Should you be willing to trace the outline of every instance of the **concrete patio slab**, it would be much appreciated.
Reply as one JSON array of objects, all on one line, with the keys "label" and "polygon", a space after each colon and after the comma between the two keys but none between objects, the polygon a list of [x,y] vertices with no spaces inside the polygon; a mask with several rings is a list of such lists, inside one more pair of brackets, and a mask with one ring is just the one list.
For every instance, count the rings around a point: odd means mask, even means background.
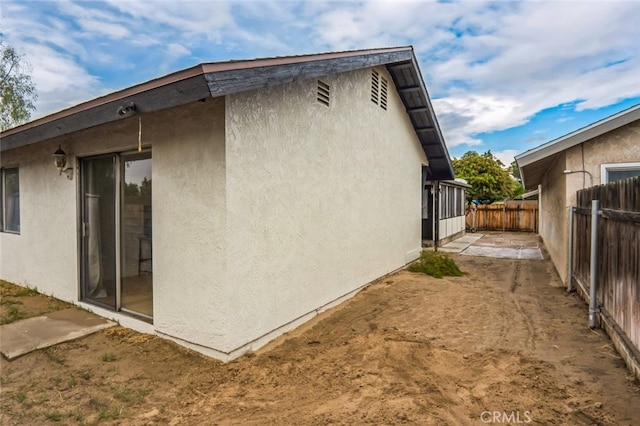
[{"label": "concrete patio slab", "polygon": [[544,259],[540,246],[539,237],[535,234],[529,233],[500,232],[496,233],[478,234],[475,233],[467,234],[439,248],[439,251],[446,252],[459,253],[463,255],[501,258],[524,259],[536,259],[540,260]]},{"label": "concrete patio slab", "polygon": [[463,251],[480,239],[485,235],[481,234],[469,233],[471,234],[466,234],[461,237],[446,244],[438,249],[439,251],[448,252],[459,253]]},{"label": "concrete patio slab", "polygon": [[13,323],[0,326],[0,352],[6,359],[11,360],[35,350],[44,348],[83,337],[98,331],[116,325],[115,323],[85,311],[74,308],[70,308],[41,316],[20,320]]},{"label": "concrete patio slab", "polygon": [[500,258],[523,259],[535,259],[542,260],[543,258],[542,254],[539,248],[521,248],[499,247],[477,246],[470,246],[461,253],[462,255],[477,256]]}]

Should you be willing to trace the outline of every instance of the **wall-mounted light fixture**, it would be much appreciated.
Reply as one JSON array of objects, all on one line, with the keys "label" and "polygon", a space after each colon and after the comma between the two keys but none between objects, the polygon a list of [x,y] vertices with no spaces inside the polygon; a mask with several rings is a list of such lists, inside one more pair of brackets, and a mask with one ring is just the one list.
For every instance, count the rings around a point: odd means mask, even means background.
[{"label": "wall-mounted light fixture", "polygon": [[136,106],[134,102],[129,102],[129,103],[122,105],[118,108],[118,113],[120,116],[124,116],[133,114],[137,110]]},{"label": "wall-mounted light fixture", "polygon": [[67,163],[67,157],[66,153],[62,150],[60,144],[59,147],[53,155],[54,159],[54,163],[59,172],[60,176],[64,171],[70,181],[73,177],[73,168],[69,167],[66,167]]},{"label": "wall-mounted light fixture", "polygon": [[589,171],[585,170],[575,170],[567,169],[563,171],[564,174],[583,173],[588,175],[590,179],[590,186],[592,187],[594,186],[593,181],[593,176]]}]

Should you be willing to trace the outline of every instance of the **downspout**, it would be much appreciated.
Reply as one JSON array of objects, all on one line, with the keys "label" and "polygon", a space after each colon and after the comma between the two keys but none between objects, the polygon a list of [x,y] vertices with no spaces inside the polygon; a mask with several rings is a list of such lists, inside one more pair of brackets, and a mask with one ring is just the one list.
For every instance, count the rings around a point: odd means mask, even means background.
[{"label": "downspout", "polygon": [[598,310],[596,299],[597,291],[597,280],[598,240],[598,224],[599,204],[599,200],[592,200],[591,223],[591,230],[590,275],[589,319],[589,328],[593,329],[597,326],[596,317]]},{"label": "downspout", "polygon": [[567,284],[567,292],[573,291],[572,278],[573,280],[573,252],[574,230],[574,217],[575,209],[572,205],[569,208],[569,220],[568,251],[568,259],[567,263],[568,265],[566,286]]}]

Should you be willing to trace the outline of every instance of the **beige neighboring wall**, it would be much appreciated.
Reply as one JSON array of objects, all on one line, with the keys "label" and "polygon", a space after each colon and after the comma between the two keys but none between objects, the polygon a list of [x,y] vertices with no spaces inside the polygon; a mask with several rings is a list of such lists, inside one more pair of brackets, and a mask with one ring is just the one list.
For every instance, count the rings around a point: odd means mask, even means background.
[{"label": "beige neighboring wall", "polygon": [[540,197],[539,234],[545,243],[545,247],[549,254],[557,270],[563,280],[566,278],[567,248],[568,211],[567,206],[566,189],[566,175],[562,172],[566,169],[565,164],[565,156],[562,152],[555,162],[545,175],[541,183]]},{"label": "beige neighboring wall", "polygon": [[[601,164],[640,162],[640,120],[631,123],[563,151],[543,179],[541,187],[540,200],[541,205],[540,226],[540,234],[562,280],[566,282],[568,262],[568,216],[569,206],[576,206],[576,192],[580,190],[591,186],[591,174],[594,186],[601,184]],[[571,170],[576,172],[569,174],[563,174],[564,170]],[[587,173],[577,172],[584,169]]]},{"label": "beige neighboring wall", "polygon": [[426,160],[402,103],[385,68],[376,69],[389,81],[389,105],[386,111],[371,101],[371,69],[329,76],[319,79],[330,85],[331,103],[329,108],[316,101],[317,79],[306,80],[280,86],[228,96],[226,130],[227,139],[228,261],[229,290],[228,299],[235,319],[230,350],[254,340],[404,265],[418,256],[421,248],[421,166]]}]

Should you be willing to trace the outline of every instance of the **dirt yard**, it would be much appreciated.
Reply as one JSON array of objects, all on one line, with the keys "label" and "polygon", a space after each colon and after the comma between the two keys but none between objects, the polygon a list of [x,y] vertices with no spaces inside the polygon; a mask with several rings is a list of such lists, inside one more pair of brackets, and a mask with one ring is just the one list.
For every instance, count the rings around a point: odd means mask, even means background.
[{"label": "dirt yard", "polygon": [[[116,327],[79,340],[29,354],[13,361],[1,360],[1,425],[68,424],[163,424],[177,425],[270,424],[325,425],[382,424],[461,425],[467,424],[640,425],[640,386],[634,382],[603,331],[587,329],[587,308],[577,296],[566,294],[549,261],[501,259],[451,255],[466,275],[462,277],[437,279],[404,271],[375,283],[349,301],[258,351],[226,364],[207,359],[161,339]],[[52,302],[41,296],[4,297],[19,302],[26,312],[32,303],[42,307]]]}]

